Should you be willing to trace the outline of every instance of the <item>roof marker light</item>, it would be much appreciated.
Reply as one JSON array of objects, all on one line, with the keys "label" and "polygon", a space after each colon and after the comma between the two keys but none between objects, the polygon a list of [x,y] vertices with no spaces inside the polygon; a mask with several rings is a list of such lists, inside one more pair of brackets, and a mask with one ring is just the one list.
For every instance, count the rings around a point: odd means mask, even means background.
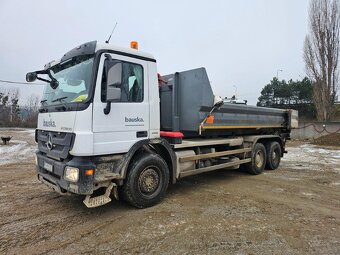
[{"label": "roof marker light", "polygon": [[130,46],[133,50],[134,49],[138,50],[138,42],[136,41],[132,41],[130,42]]}]

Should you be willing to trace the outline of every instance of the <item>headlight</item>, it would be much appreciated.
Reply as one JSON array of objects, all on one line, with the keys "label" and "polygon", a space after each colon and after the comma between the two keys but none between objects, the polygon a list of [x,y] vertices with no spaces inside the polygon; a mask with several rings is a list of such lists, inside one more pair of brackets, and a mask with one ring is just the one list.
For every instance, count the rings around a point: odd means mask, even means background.
[{"label": "headlight", "polygon": [[66,180],[73,182],[77,182],[79,177],[79,169],[74,167],[66,166],[65,168],[65,172],[64,176]]}]

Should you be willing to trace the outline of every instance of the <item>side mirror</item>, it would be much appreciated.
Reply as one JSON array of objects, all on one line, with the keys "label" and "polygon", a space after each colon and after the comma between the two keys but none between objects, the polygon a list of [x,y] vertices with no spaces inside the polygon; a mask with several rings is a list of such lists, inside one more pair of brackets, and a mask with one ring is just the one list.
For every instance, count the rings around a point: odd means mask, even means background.
[{"label": "side mirror", "polygon": [[121,62],[113,61],[107,61],[106,70],[106,76],[107,80],[106,87],[106,101],[108,102],[120,100],[121,96],[121,87],[120,89],[122,82],[122,73],[123,67]]},{"label": "side mirror", "polygon": [[35,72],[29,72],[31,73],[27,73],[26,76],[26,81],[29,82],[34,82],[37,78],[37,73]]},{"label": "side mirror", "polygon": [[120,88],[112,87],[108,87],[107,90],[106,97],[106,101],[109,102],[116,101],[120,100],[121,96],[121,90]]}]

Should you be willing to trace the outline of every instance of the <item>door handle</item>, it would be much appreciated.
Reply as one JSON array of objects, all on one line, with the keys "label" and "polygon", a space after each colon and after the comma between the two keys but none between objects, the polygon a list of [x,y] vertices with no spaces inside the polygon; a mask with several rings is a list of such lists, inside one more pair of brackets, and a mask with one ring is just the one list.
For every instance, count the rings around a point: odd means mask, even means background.
[{"label": "door handle", "polygon": [[137,131],[136,133],[136,137],[139,138],[143,137],[147,137],[148,133],[147,135],[147,131]]}]

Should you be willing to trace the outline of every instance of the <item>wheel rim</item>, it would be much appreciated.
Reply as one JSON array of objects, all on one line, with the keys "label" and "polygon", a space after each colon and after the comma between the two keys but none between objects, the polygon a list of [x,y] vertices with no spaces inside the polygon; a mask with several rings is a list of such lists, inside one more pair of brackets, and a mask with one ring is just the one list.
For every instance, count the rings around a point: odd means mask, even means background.
[{"label": "wheel rim", "polygon": [[272,161],[276,166],[279,162],[280,158],[279,152],[280,153],[278,149],[274,149],[276,150],[273,150],[272,155]]},{"label": "wheel rim", "polygon": [[255,157],[255,164],[257,168],[261,168],[262,164],[263,166],[264,160],[264,153],[261,151],[257,151]]},{"label": "wheel rim", "polygon": [[141,173],[138,180],[138,185],[141,192],[146,195],[150,195],[154,193],[157,189],[159,187],[160,181],[159,169],[155,166],[152,166],[145,168]]},{"label": "wheel rim", "polygon": [[277,153],[275,150],[272,152],[272,157],[273,161],[276,161]]}]

